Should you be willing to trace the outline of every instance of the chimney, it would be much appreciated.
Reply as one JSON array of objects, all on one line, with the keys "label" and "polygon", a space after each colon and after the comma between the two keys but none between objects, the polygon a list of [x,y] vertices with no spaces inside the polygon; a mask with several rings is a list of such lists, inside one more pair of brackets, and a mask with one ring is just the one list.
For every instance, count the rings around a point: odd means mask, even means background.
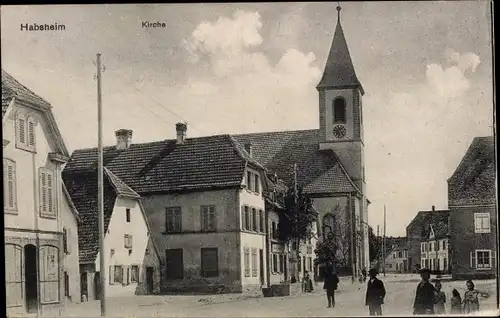
[{"label": "chimney", "polygon": [[133,131],[129,129],[120,129],[115,131],[116,139],[116,149],[119,150],[127,149],[130,147],[132,140],[132,135]]},{"label": "chimney", "polygon": [[188,124],[179,122],[179,123],[176,124],[177,142],[177,144],[182,144],[185,142],[187,129],[187,125]]},{"label": "chimney", "polygon": [[432,206],[432,210],[434,213],[435,209],[435,206],[433,204]]},{"label": "chimney", "polygon": [[252,144],[250,143],[246,143],[245,145],[245,149],[250,156],[251,158],[252,156]]}]

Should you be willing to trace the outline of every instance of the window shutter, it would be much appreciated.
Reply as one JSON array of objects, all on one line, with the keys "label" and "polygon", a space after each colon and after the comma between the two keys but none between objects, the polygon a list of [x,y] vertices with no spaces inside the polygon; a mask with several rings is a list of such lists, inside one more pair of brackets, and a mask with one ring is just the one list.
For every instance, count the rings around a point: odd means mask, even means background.
[{"label": "window shutter", "polygon": [[470,267],[472,268],[476,268],[476,258],[475,251],[471,251],[473,252],[470,252]]},{"label": "window shutter", "polygon": [[490,254],[490,262],[491,266],[493,269],[496,268],[496,251],[491,251]]},{"label": "window shutter", "polygon": [[25,134],[26,130],[25,123],[25,119],[21,118],[19,118],[18,121],[18,128],[19,138],[19,142],[24,144],[26,142],[26,138]]},{"label": "window shutter", "polygon": [[115,266],[111,265],[109,267],[109,284],[112,285],[114,284],[114,267]]},{"label": "window shutter", "polygon": [[28,145],[31,146],[35,146],[35,127],[34,122],[30,120],[29,122],[28,120]]},{"label": "window shutter", "polygon": [[7,195],[5,198],[7,202],[7,207],[12,209],[16,208],[16,200],[17,202],[16,193],[16,175],[15,166],[13,162],[7,162],[7,168],[6,166],[7,173],[7,177],[6,179],[8,184],[7,187],[6,192],[7,190]]},{"label": "window shutter", "polygon": [[54,202],[54,198],[53,193],[54,195],[53,186],[53,177],[52,173],[47,173],[47,198],[48,204],[47,211],[51,214],[53,214],[55,211]]},{"label": "window shutter", "polygon": [[71,228],[67,228],[66,231],[66,237],[67,253],[70,254],[71,254]]},{"label": "window shutter", "polygon": [[40,206],[41,212],[47,212],[47,188],[46,181],[47,177],[46,173],[42,168],[40,171],[39,185],[40,199]]},{"label": "window shutter", "polygon": [[142,278],[141,273],[142,275],[141,266],[139,265],[137,265],[137,279],[138,283],[142,283]]},{"label": "window shutter", "polygon": [[122,274],[122,282],[120,282],[124,285],[126,285],[127,281],[126,278],[127,280],[126,275],[126,266],[121,266]]}]

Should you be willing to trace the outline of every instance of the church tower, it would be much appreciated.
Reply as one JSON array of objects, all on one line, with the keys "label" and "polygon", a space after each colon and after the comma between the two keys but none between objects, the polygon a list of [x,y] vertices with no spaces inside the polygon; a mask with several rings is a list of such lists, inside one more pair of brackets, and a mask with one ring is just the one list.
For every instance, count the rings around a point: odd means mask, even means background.
[{"label": "church tower", "polygon": [[368,218],[367,207],[369,202],[366,197],[363,124],[362,109],[362,98],[364,90],[356,75],[342,27],[340,17],[341,7],[337,6],[338,18],[332,44],[328,56],[322,78],[316,88],[319,94],[319,105],[320,125],[319,130],[320,150],[333,150],[341,162],[351,179],[360,191],[360,195],[350,203],[352,214],[349,216],[358,229],[363,233],[362,243],[356,243],[354,250],[356,262],[355,268],[359,269],[369,266],[369,258],[368,231],[367,224]]},{"label": "church tower", "polygon": [[333,40],[326,63],[323,75],[317,87],[319,94],[320,136],[320,149],[333,149],[340,159],[354,183],[364,194],[364,146],[363,137],[362,104],[363,88],[356,75],[341,25],[340,18],[341,7],[337,7],[338,19]]}]

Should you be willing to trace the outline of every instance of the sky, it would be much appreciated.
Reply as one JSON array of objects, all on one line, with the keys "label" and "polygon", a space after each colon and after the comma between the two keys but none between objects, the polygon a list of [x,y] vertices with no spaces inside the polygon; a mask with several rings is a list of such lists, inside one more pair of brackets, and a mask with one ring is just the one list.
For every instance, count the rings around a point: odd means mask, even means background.
[{"label": "sky", "polygon": [[[133,129],[133,143],[175,138],[175,122],[184,121],[188,124],[188,137],[228,133],[244,133],[319,128],[318,94],[315,88],[321,77],[337,20],[336,2],[314,3],[183,4],[139,5],[132,4],[41,6],[1,6],[1,67],[22,83],[51,103],[60,129],[70,151],[97,145],[96,53],[101,53],[105,70],[102,78],[104,145],[115,144],[114,131],[122,128]],[[491,15],[489,1],[406,2],[358,2],[342,3],[341,22],[356,72],[365,90],[363,101],[367,195],[371,202],[368,221],[373,228],[382,227],[384,204],[387,208],[387,235],[405,235],[405,228],[419,210],[447,209],[447,180],[454,171],[474,137],[492,135],[493,115]],[[66,30],[57,32],[27,32],[20,29],[21,23],[65,24]],[[166,28],[142,28],[142,21],[165,22]]]}]

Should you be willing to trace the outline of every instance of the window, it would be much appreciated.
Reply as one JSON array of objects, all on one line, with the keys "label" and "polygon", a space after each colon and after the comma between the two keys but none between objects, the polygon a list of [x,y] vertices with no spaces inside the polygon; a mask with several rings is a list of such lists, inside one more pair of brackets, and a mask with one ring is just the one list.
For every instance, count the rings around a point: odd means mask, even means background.
[{"label": "window", "polygon": [[119,265],[115,265],[114,268],[114,277],[113,282],[120,283],[124,282],[123,281],[123,266]]},{"label": "window", "polygon": [[55,202],[56,202],[55,198],[54,179],[54,172],[47,168],[39,168],[39,183],[40,205],[40,213],[42,217],[56,218]]},{"label": "window", "polygon": [[216,248],[202,248],[201,251],[201,276],[204,277],[216,277],[219,275],[218,266],[218,249]]},{"label": "window", "polygon": [[182,218],[181,207],[167,207],[166,210],[166,232],[169,233],[178,233],[182,231]]},{"label": "window", "polygon": [[69,291],[69,276],[66,270],[64,273],[64,291],[65,297],[66,297],[70,296]]},{"label": "window", "polygon": [[393,255],[393,259],[397,258],[396,257],[396,253],[394,251]]},{"label": "window", "polygon": [[253,277],[257,277],[258,272],[257,257],[257,250],[256,248],[252,248],[251,253],[252,251],[252,275]]},{"label": "window", "polygon": [[250,277],[250,253],[249,248],[245,247],[244,250],[244,265],[245,277]]},{"label": "window", "polygon": [[253,185],[252,178],[253,180],[252,176],[252,172],[248,171],[247,172],[247,189],[253,191]]},{"label": "window", "polygon": [[255,208],[252,208],[252,230],[254,231],[258,231],[258,227],[257,212]]},{"label": "window", "polygon": [[345,100],[341,97],[338,97],[334,99],[333,104],[333,109],[334,123],[346,123],[346,104]]},{"label": "window", "polygon": [[259,210],[260,229],[260,232],[265,232],[265,217],[264,212],[263,210]]},{"label": "window", "polygon": [[128,207],[126,210],[126,222],[128,223],[132,222],[131,221],[130,209]]},{"label": "window", "polygon": [[248,208],[247,206],[243,206],[242,209],[242,229],[245,230],[248,228],[248,224],[247,220],[248,218],[247,216],[248,212]]},{"label": "window", "polygon": [[9,159],[3,159],[4,187],[4,212],[11,213],[17,211],[17,196],[16,175],[16,166],[15,162]]},{"label": "window", "polygon": [[59,273],[59,249],[56,247],[47,245],[45,246],[41,246],[39,251],[40,257],[39,255],[40,263],[39,261],[40,271],[40,278],[41,302],[46,304],[47,303],[52,303],[59,302],[59,280],[60,282]]},{"label": "window", "polygon": [[470,262],[471,268],[483,269],[487,269],[494,268],[496,263],[496,255],[495,251],[487,250],[477,250],[472,252],[471,251]]},{"label": "window", "polygon": [[421,252],[425,252],[425,243],[421,243]]},{"label": "window", "polygon": [[445,251],[446,249],[446,242],[444,239],[442,242],[442,250]]},{"label": "window", "polygon": [[312,257],[308,257],[307,260],[307,269],[310,273],[312,270]]},{"label": "window", "polygon": [[285,256],[282,254],[280,254],[278,258],[279,260],[279,272],[282,273],[284,272],[285,262]]},{"label": "window", "polygon": [[254,190],[256,193],[260,193],[260,176],[258,174],[254,174],[255,181],[254,186]]},{"label": "window", "polygon": [[134,283],[138,283],[139,281],[139,266],[137,265],[132,265],[131,268],[131,272],[130,281]]},{"label": "window", "polygon": [[63,243],[64,253],[68,254],[68,250],[67,237],[67,232],[66,228],[63,228]]},{"label": "window", "polygon": [[216,227],[215,206],[202,206],[201,209],[201,227],[202,231],[216,231]]},{"label": "window", "polygon": [[166,279],[182,279],[184,274],[183,259],[183,249],[166,249]]},{"label": "window", "polygon": [[277,273],[278,271],[278,255],[276,254],[272,254],[272,261],[273,269],[273,273]]},{"label": "window", "polygon": [[[247,230],[253,230],[254,227],[253,216],[249,207],[247,207],[247,215],[246,213],[247,219]],[[252,210],[254,210],[253,208]]]},{"label": "window", "polygon": [[474,213],[474,219],[475,233],[490,233],[490,214],[488,213]]},{"label": "window", "polygon": [[17,120],[18,126],[18,137],[19,143],[24,144],[26,143],[26,121],[24,117],[20,115]]},{"label": "window", "polygon": [[328,238],[330,234],[334,234],[336,219],[335,221],[335,216],[329,213],[330,214],[326,214],[323,218],[323,224],[322,228],[323,230],[323,235],[324,239],[327,239]]},{"label": "window", "polygon": [[273,221],[272,224],[272,231],[271,229],[272,237],[273,239],[277,239],[278,238],[277,231],[277,223]]},{"label": "window", "polygon": [[132,235],[126,234],[124,236],[124,247],[128,249],[132,249]]},{"label": "window", "polygon": [[28,146],[30,147],[34,147],[35,145],[35,125],[34,121],[30,118],[28,121]]},{"label": "window", "polygon": [[447,265],[448,267],[447,260],[445,257],[443,260],[443,267],[446,272],[448,270]]},{"label": "window", "polygon": [[16,145],[17,147],[25,150],[34,151],[36,143],[36,126],[35,121],[33,117],[26,117],[22,114],[18,114],[16,120]]}]

